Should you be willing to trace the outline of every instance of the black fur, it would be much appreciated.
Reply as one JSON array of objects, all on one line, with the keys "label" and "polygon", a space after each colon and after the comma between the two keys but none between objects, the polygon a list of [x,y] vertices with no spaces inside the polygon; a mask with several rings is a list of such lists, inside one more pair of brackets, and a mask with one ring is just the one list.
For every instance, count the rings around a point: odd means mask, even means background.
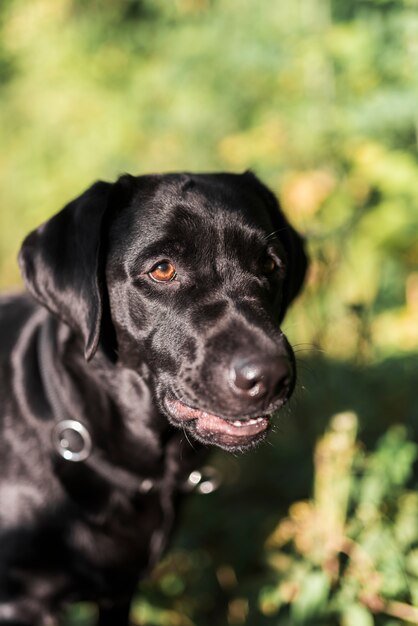
[{"label": "black fur", "polygon": [[[252,173],[199,175],[177,174],[135,177],[123,176],[114,184],[98,182],[24,240],[19,261],[30,294],[5,297],[0,300],[0,625],[37,626],[54,623],[63,604],[74,599],[91,599],[99,604],[99,625],[128,625],[129,604],[137,583],[164,548],[171,532],[178,495],[190,471],[201,463],[203,444],[216,444],[228,450],[244,450],[264,439],[270,415],[284,404],[294,389],[295,372],[293,353],[279,326],[287,308],[301,287],[307,265],[301,238],[287,222],[270,191]],[[69,417],[87,426],[94,444],[93,454],[108,470],[102,472],[89,462],[72,463],[58,455],[51,440],[54,424]],[[154,487],[148,491],[115,481],[109,469],[124,471],[141,485],[152,480]],[[177,274],[167,283],[152,280],[160,261],[171,262]],[[51,397],[51,389],[59,398],[58,409]]]}]

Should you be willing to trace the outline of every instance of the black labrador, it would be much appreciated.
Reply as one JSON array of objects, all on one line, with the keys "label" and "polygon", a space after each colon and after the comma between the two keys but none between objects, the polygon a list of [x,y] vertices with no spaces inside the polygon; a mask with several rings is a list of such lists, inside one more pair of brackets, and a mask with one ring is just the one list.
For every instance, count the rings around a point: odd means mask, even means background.
[{"label": "black labrador", "polygon": [[0,625],[41,626],[56,624],[62,605],[76,598],[98,602],[100,626],[129,624],[129,605],[138,581],[161,554],[171,533],[176,506],[189,473],[202,462],[202,452],[209,443],[233,452],[251,448],[265,437],[272,414],[286,403],[296,382],[293,351],[279,327],[286,310],[301,288],[307,263],[302,240],[282,214],[272,193],[252,173],[236,174],[123,176],[114,184],[98,182],[25,239],[18,260],[30,294],[5,297],[0,300],[0,464]]}]

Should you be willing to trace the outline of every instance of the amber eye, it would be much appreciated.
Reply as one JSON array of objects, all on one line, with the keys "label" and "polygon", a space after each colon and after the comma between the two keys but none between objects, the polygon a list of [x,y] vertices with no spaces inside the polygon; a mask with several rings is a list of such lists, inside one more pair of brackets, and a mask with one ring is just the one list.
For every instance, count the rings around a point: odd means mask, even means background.
[{"label": "amber eye", "polygon": [[262,261],[262,265],[261,267],[263,274],[267,275],[271,274],[276,270],[278,266],[275,260],[270,255],[266,255]]},{"label": "amber eye", "polygon": [[156,282],[169,282],[173,280],[176,276],[176,269],[174,265],[169,261],[164,260],[159,262],[152,269],[148,274],[150,278]]}]

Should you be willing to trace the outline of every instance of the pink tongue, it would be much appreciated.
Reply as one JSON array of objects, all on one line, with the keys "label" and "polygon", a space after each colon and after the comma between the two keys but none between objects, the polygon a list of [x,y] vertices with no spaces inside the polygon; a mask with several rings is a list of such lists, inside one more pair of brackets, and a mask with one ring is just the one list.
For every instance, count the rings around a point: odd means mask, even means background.
[{"label": "pink tongue", "polygon": [[241,426],[235,426],[234,424],[216,416],[204,413],[197,421],[196,426],[196,430],[201,432],[203,431],[213,433],[220,433],[236,437],[254,435],[266,429],[268,425],[268,419],[264,418],[256,423],[251,424],[243,422]]},{"label": "pink tongue", "polygon": [[197,425],[197,430],[205,430],[213,432],[225,432],[231,434],[242,427],[235,427],[227,422],[223,419],[211,414],[204,413],[198,418]]},{"label": "pink tongue", "polygon": [[215,434],[220,433],[237,437],[254,435],[266,429],[268,425],[268,419],[264,418],[254,423],[241,422],[240,426],[236,426],[231,422],[217,416],[198,409],[194,409],[185,405],[181,402],[176,400],[171,400],[169,403],[171,409],[179,419],[190,421],[191,420],[196,420],[196,430],[202,432]]}]

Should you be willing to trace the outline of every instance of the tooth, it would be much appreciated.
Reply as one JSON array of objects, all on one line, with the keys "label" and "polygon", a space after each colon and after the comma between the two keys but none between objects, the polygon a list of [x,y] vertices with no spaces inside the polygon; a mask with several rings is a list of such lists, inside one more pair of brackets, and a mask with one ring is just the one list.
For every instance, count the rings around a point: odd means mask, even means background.
[{"label": "tooth", "polygon": [[233,425],[239,427],[243,426],[242,425],[242,423],[238,420],[237,420],[233,422]]}]

